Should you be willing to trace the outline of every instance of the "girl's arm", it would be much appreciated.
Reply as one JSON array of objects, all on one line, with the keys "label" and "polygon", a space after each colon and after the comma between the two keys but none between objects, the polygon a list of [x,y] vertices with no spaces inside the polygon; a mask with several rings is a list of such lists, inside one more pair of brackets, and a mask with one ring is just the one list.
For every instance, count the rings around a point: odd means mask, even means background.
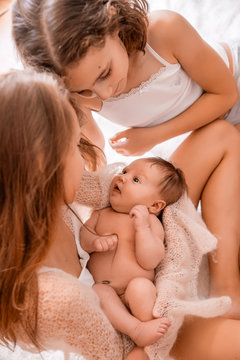
[{"label": "girl's arm", "polygon": [[114,143],[113,148],[118,151],[125,150],[123,155],[139,155],[149,150],[155,145],[178,135],[197,129],[218,118],[223,116],[236,102],[238,98],[238,91],[237,86],[232,74],[219,55],[203,40],[195,29],[180,15],[171,11],[164,10],[155,12],[150,19],[150,24],[148,41],[152,48],[169,62],[174,63],[179,62],[187,74],[200,85],[204,92],[202,96],[184,112],[172,119],[164,123],[151,128],[135,128],[124,131],[117,135],[114,140],[127,137],[128,141],[122,144]]},{"label": "girl's arm", "polygon": [[164,237],[164,233],[162,225],[158,218],[154,215],[150,214],[146,206],[142,205],[135,205],[131,210],[129,214],[133,218],[135,230],[135,247],[136,257],[138,262],[143,268],[147,270],[151,270],[155,268],[163,258],[165,254],[164,244],[163,243]]}]

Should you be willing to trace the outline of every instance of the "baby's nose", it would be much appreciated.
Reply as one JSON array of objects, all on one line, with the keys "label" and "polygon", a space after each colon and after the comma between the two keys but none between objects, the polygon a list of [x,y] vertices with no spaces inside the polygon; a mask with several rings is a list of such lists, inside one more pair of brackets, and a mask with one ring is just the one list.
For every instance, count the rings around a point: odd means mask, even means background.
[{"label": "baby's nose", "polygon": [[125,174],[121,174],[119,177],[122,182],[125,183],[127,180],[127,175]]}]

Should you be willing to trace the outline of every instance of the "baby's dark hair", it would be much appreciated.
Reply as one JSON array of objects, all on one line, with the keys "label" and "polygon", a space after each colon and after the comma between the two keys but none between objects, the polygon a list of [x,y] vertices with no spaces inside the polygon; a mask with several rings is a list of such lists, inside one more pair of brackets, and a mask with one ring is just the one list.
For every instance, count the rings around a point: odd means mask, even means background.
[{"label": "baby's dark hair", "polygon": [[174,203],[187,191],[187,186],[183,172],[181,169],[177,168],[170,162],[160,157],[150,157],[145,160],[152,163],[152,165],[160,166],[163,175],[159,184],[159,188],[162,198],[166,202],[166,206]]}]

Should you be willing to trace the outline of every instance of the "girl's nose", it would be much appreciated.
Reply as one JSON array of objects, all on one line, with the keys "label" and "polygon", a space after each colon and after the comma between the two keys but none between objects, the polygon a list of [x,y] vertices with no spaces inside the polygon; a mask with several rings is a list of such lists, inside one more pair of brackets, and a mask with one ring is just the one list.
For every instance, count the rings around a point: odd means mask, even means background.
[{"label": "girl's nose", "polygon": [[105,100],[110,99],[108,98],[112,97],[113,93],[113,88],[112,86],[108,86],[106,87],[102,86],[101,88],[97,89],[97,91],[96,92],[99,98],[104,101]]}]

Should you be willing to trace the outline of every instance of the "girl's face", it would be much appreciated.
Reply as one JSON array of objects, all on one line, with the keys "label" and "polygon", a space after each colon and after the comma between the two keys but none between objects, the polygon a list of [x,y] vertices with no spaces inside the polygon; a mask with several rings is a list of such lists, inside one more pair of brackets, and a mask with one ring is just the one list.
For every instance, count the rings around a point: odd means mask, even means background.
[{"label": "girl's face", "polygon": [[68,154],[67,155],[65,164],[64,177],[65,201],[69,204],[73,202],[75,197],[76,192],[80,184],[84,168],[84,161],[81,155],[79,145],[81,137],[81,133],[79,123],[75,112],[71,106],[71,111],[73,118],[73,134],[70,145]]},{"label": "girl's face", "polygon": [[73,66],[68,67],[65,71],[65,81],[71,92],[76,92],[83,96],[89,96],[96,95],[103,100],[107,100],[108,98],[116,96],[123,92],[126,86],[129,66],[129,58],[125,47],[117,34],[113,36],[107,36],[104,47],[90,47],[87,53],[78,63]]}]

